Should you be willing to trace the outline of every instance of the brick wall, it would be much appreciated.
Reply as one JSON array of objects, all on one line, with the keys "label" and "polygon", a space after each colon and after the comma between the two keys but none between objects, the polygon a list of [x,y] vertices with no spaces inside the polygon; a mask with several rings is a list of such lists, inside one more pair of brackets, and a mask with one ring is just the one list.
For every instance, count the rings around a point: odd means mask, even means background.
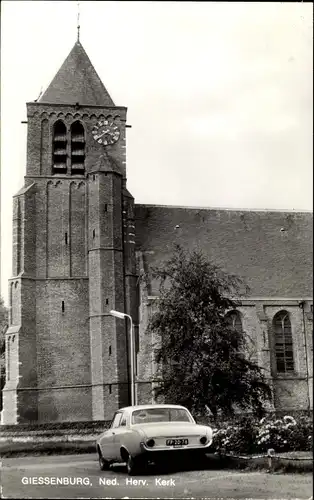
[{"label": "brick wall", "polygon": [[89,313],[88,294],[88,281],[83,279],[37,281],[36,298],[37,357],[38,386],[43,387],[84,384],[90,384],[90,350],[88,320]]},{"label": "brick wall", "polygon": [[91,386],[85,387],[55,388],[49,391],[39,390],[38,393],[38,419],[40,423],[49,422],[84,421],[92,420],[92,401]]},{"label": "brick wall", "polygon": [[86,192],[85,194],[86,187],[84,182],[71,182],[70,187],[70,216],[69,239],[68,243],[70,256],[70,276],[86,276],[87,269],[86,240],[87,225],[86,222]]},{"label": "brick wall", "polygon": [[64,181],[58,180],[54,182],[50,180],[47,185],[47,267],[48,277],[57,277],[70,276],[69,257],[69,253],[68,246],[65,241],[65,233],[69,234],[69,181]]}]

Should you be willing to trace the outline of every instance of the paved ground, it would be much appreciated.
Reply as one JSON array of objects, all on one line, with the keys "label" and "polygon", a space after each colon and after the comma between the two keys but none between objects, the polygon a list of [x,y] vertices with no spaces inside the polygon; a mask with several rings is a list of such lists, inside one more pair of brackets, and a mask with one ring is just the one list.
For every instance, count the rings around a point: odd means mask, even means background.
[{"label": "paved ground", "polygon": [[[3,459],[1,471],[2,498],[60,498],[64,499],[89,498],[179,498],[243,499],[308,499],[312,496],[313,482],[312,474],[268,474],[264,472],[249,472],[225,470],[193,470],[160,472],[152,470],[144,476],[128,477],[124,466],[115,466],[108,472],[99,471],[96,455],[86,455],[30,457]],[[41,482],[45,483],[68,482],[72,481],[73,485],[59,484],[37,484]]]}]

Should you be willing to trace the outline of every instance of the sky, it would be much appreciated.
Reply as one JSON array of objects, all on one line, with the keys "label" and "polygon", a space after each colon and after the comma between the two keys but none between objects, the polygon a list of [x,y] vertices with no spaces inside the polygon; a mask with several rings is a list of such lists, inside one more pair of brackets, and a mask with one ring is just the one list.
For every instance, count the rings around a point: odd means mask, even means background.
[{"label": "sky", "polygon": [[11,277],[12,243],[12,196],[23,186],[26,164],[26,143],[27,125],[20,123],[26,120],[26,102],[35,100],[49,84],[76,41],[78,10],[80,23],[80,40],[115,104],[128,107],[127,152],[128,188],[138,203],[229,208],[312,210],[313,130],[313,47],[312,4],[299,2],[286,3],[224,2],[108,2],[76,1],[13,1],[1,3],[1,294],[7,302],[7,280]]}]

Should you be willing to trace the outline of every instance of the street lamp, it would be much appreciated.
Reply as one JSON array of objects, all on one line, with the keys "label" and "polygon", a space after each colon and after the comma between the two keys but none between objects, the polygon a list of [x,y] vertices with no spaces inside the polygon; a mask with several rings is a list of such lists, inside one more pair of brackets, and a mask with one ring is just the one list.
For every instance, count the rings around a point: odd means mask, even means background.
[{"label": "street lamp", "polygon": [[127,314],[118,311],[112,310],[111,309],[110,314],[113,316],[121,319],[128,318],[129,318],[130,322],[130,347],[131,369],[131,405],[134,406],[135,404],[135,385],[134,364],[134,345],[133,326],[133,322],[131,316]]}]

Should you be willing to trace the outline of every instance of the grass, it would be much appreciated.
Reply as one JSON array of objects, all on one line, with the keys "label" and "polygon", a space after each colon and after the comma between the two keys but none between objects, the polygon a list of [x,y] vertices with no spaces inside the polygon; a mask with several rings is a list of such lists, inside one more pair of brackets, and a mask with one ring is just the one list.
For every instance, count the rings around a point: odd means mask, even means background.
[{"label": "grass", "polygon": [[57,455],[91,453],[95,452],[95,443],[97,438],[108,426],[108,422],[104,421],[99,421],[95,422],[57,423],[52,424],[7,426],[1,426],[0,433],[0,457],[7,458],[16,456],[39,455]]},{"label": "grass", "polygon": [[9,443],[0,443],[0,455],[2,458],[6,458],[18,456],[37,455],[75,454],[90,453],[96,453],[95,441],[76,441],[74,442],[33,442],[23,443],[19,442]]},{"label": "grass", "polygon": [[7,433],[20,433],[32,431],[67,430],[72,430],[74,429],[78,431],[81,430],[106,429],[110,426],[110,421],[81,421],[77,422],[55,422],[39,424],[28,424],[8,425],[1,425],[0,431],[0,435],[4,435]]},{"label": "grass", "polygon": [[229,456],[223,458],[224,468],[233,468],[251,471],[264,470],[266,469],[269,472],[287,473],[292,472],[313,472],[313,456],[308,452],[300,452],[297,455],[294,451],[294,455],[289,457],[287,453],[282,456],[278,455],[272,458],[271,467],[267,457],[251,457],[241,458]]}]

